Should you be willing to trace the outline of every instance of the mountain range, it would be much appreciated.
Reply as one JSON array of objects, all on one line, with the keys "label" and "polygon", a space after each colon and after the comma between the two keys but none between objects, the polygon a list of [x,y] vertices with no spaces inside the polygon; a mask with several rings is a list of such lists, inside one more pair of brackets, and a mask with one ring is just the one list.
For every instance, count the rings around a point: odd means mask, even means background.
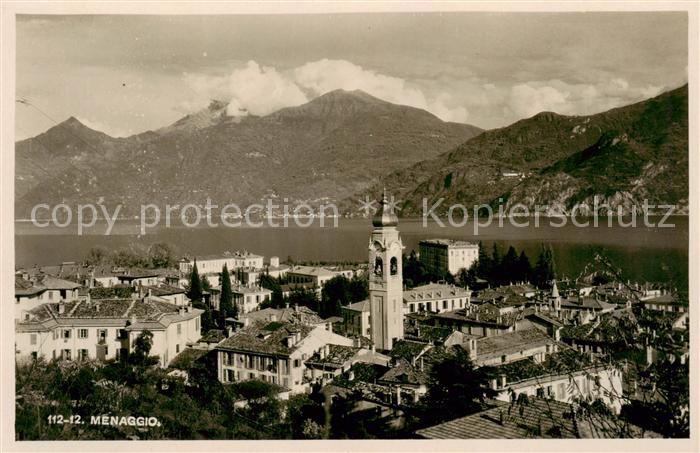
[{"label": "mountain range", "polygon": [[[580,214],[590,214],[596,198],[599,206],[606,205],[625,214],[640,212],[645,200],[651,205],[675,205],[677,214],[687,214],[689,191],[688,104],[688,86],[683,86],[647,100],[590,116],[565,116],[550,112],[543,112],[503,128],[488,130],[447,152],[385,176],[369,191],[377,196],[384,189],[395,196],[402,216],[418,216],[424,213],[424,204],[436,214],[444,214],[455,202],[467,206],[471,216],[473,205],[488,204],[496,210],[501,204],[505,212],[518,203],[526,206],[531,213],[537,208],[549,214],[568,212],[576,205]],[[354,196],[345,201],[344,206],[352,206]]]},{"label": "mountain range", "polygon": [[140,204],[204,204],[208,196],[216,204],[238,203],[241,207],[271,196],[295,202],[342,199],[369,187],[385,174],[408,167],[426,158],[435,157],[482,132],[479,128],[465,124],[445,122],[421,109],[389,103],[362,92],[337,90],[323,95],[301,106],[285,108],[266,116],[228,116],[226,102],[213,101],[206,109],[184,117],[167,127],[125,138],[114,138],[89,128],[72,117],[39,135],[16,143],[16,217],[27,216],[35,203],[94,202],[102,197],[106,205],[123,204],[123,212],[138,212]]},{"label": "mountain range", "polygon": [[485,131],[470,125],[446,122],[421,109],[389,103],[359,91],[332,91],[300,106],[285,108],[266,116],[228,116],[226,102],[214,101],[206,108],[159,129],[124,138],[113,138],[70,118],[38,136],[16,143],[16,218],[27,217],[35,203],[88,203],[102,199],[106,205],[123,204],[122,213],[138,213],[140,204],[204,204],[207,198],[220,205],[233,202],[242,206],[268,198],[288,199],[290,203],[338,201],[347,214],[356,214],[357,199],[386,190],[398,198],[401,216],[421,215],[424,197],[429,205],[444,200],[435,213],[443,213],[451,203],[504,205],[507,209],[519,202],[531,208],[543,204],[555,212],[580,204],[591,206],[594,196],[628,213],[646,199],[655,204],[674,204],[687,213],[688,195],[688,85],[639,103],[588,116],[565,116],[546,111],[503,128]]}]

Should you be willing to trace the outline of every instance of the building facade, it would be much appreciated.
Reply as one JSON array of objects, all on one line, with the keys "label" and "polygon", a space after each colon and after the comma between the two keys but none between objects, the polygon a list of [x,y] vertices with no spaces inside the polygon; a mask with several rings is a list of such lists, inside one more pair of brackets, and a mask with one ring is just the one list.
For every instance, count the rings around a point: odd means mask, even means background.
[{"label": "building facade", "polygon": [[421,263],[430,271],[440,274],[447,272],[455,275],[462,269],[469,269],[478,259],[478,244],[468,242],[448,239],[431,239],[419,241],[419,255]]}]

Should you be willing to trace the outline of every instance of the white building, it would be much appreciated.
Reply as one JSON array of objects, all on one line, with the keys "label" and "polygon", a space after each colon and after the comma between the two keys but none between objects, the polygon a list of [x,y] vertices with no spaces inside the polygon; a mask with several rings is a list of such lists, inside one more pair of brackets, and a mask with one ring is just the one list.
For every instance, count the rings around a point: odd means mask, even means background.
[{"label": "white building", "polygon": [[272,295],[272,290],[255,285],[247,286],[232,286],[233,301],[237,306],[239,310],[239,314],[243,314],[258,310],[263,302],[270,299]]},{"label": "white building", "polygon": [[189,344],[198,341],[201,336],[200,316],[203,311],[188,306],[180,307],[146,297],[142,299],[112,299],[41,304],[29,312],[29,316],[16,324],[15,347],[18,360],[34,357],[69,360],[95,359],[104,360],[115,359],[133,350],[137,338],[145,329],[153,333],[153,343],[150,354],[158,356],[162,367],[167,366],[173,358]]},{"label": "white building", "polygon": [[71,281],[61,279],[46,275],[36,275],[29,280],[19,276],[15,276],[15,307],[14,314],[15,320],[24,319],[30,311],[42,304],[63,301],[73,301],[79,299],[79,289],[81,285]]},{"label": "white building", "polygon": [[220,273],[225,264],[230,272],[236,269],[246,267],[258,268],[263,268],[263,256],[254,254],[244,250],[245,251],[225,252],[223,254],[205,255],[188,258],[183,258],[179,263],[179,268],[182,273],[187,274],[191,273],[195,261],[196,261],[199,274],[214,273]]},{"label": "white building", "polygon": [[237,382],[253,379],[259,379],[288,389],[293,393],[305,393],[309,388],[309,384],[304,381],[306,362],[316,354],[325,354],[328,345],[353,346],[353,340],[333,333],[322,326],[312,326],[301,324],[279,322],[255,321],[254,323],[242,329],[220,343],[216,347],[219,380],[224,383]]},{"label": "white building", "polygon": [[437,283],[431,283],[403,291],[404,311],[405,314],[426,311],[439,313],[461,309],[470,304],[471,292],[467,289],[452,285]]},{"label": "white building", "polygon": [[420,260],[428,270],[438,273],[448,272],[455,275],[462,269],[469,269],[478,259],[478,244],[469,242],[449,239],[430,239],[419,242],[419,255]]}]

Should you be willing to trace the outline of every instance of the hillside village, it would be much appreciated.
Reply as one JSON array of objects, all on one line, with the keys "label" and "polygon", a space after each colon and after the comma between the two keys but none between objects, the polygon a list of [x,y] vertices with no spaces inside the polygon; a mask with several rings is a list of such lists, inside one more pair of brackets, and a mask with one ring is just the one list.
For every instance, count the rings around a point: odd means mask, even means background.
[{"label": "hillside village", "polygon": [[[443,239],[422,240],[418,253],[407,254],[400,236],[399,221],[385,198],[372,220],[373,229],[367,245],[368,262],[355,265],[304,265],[267,258],[246,250],[203,256],[187,256],[164,267],[149,268],[80,262],[15,270],[15,358],[20,376],[36,380],[33,370],[54,366],[54,373],[93,373],[89,385],[126,392],[137,382],[158,398],[236,389],[228,403],[209,394],[224,421],[231,414],[245,414],[235,422],[244,427],[232,434],[221,420],[222,438],[343,438],[393,437],[454,438],[683,437],[688,429],[689,316],[687,294],[662,283],[622,281],[602,271],[588,277],[574,279],[557,276],[553,265],[540,256],[537,277],[509,268],[482,270],[489,257],[479,244]],[[58,403],[39,387],[27,391],[18,377],[17,409],[27,418]],[[256,430],[267,410],[277,411],[270,424],[289,423],[289,432]],[[152,433],[125,428],[111,433],[116,437],[152,438]],[[156,381],[118,381],[125,376],[159,376]],[[66,438],[81,438],[79,428],[64,427]],[[107,370],[121,365],[125,375],[109,377]],[[27,422],[27,438],[41,438]],[[170,439],[167,429],[158,435]],[[108,410],[119,415],[118,405]]]}]

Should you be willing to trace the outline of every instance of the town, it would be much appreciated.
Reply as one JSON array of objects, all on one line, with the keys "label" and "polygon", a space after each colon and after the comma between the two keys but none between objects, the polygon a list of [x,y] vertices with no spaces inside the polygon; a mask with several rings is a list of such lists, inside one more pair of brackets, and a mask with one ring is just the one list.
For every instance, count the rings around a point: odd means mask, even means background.
[{"label": "town", "polygon": [[[558,275],[549,249],[543,246],[534,267],[525,253],[453,239],[422,239],[416,252],[404,249],[398,220],[385,196],[373,219],[367,246],[367,262],[320,265],[257,255],[247,250],[173,259],[162,244],[148,263],[110,260],[97,248],[84,261],[15,270],[15,323],[17,439],[235,439],[424,438],[429,439],[687,437],[689,432],[689,322],[687,290],[662,282],[625,281],[607,257],[599,256],[588,274],[576,277]],[[59,414],[65,417],[156,417],[150,426],[46,424],[47,418]]]}]

